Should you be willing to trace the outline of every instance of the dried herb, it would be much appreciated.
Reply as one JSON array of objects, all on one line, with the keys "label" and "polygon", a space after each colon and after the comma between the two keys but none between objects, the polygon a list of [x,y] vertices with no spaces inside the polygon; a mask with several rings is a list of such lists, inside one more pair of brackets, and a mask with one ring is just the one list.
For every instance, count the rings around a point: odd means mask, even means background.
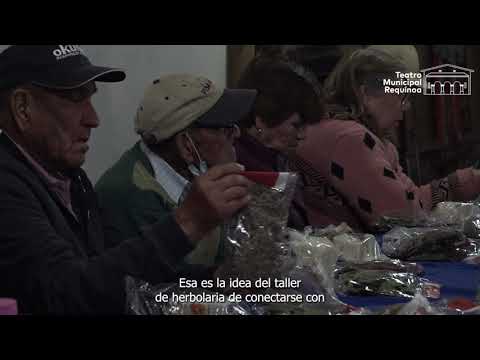
[{"label": "dried herb", "polygon": [[293,266],[294,260],[288,245],[288,237],[285,231],[288,219],[290,206],[294,192],[297,175],[292,173],[288,175],[287,185],[282,189],[268,187],[260,184],[254,184],[251,190],[252,200],[248,207],[240,212],[227,229],[227,242],[225,248],[225,262],[222,270],[221,277],[248,279],[253,281],[259,278],[280,277],[289,267]]},{"label": "dried herb", "polygon": [[383,240],[382,249],[387,256],[398,259],[416,261],[457,261],[463,259],[472,253],[474,245],[459,231],[455,229],[445,228],[405,228],[399,227],[386,234]]},{"label": "dried herb", "polygon": [[418,277],[411,273],[406,273],[382,270],[361,270],[353,268],[345,268],[338,271],[336,275],[336,282],[337,291],[344,294],[353,295],[364,295],[368,296],[377,295],[412,297],[416,294],[418,290],[425,288],[424,282]]}]

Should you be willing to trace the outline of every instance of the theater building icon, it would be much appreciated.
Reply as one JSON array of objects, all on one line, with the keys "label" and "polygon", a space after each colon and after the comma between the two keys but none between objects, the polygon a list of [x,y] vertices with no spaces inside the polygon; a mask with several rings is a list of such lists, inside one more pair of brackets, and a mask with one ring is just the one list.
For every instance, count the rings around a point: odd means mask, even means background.
[{"label": "theater building icon", "polygon": [[474,71],[474,70],[450,64],[445,64],[443,65],[437,66],[421,70],[423,82],[423,91],[424,95],[471,95],[471,75]]}]

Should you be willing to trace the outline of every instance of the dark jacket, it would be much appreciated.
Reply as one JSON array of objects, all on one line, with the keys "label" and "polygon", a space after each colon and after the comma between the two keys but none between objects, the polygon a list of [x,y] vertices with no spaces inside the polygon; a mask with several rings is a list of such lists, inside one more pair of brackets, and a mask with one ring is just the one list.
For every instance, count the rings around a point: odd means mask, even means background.
[{"label": "dark jacket", "polygon": [[[287,172],[291,171],[290,166],[290,159],[281,153],[273,149],[266,147],[248,134],[243,133],[239,139],[235,142],[235,147],[237,158],[237,162],[245,166],[245,171],[280,172]],[[303,231],[305,227],[309,225],[304,207],[303,192],[303,181],[299,176],[294,198],[290,207],[289,214],[288,226],[298,230]]]},{"label": "dark jacket", "polygon": [[37,172],[5,135],[0,135],[0,297],[16,298],[20,313],[90,314],[123,313],[126,305],[125,276],[130,275],[155,283],[176,280],[175,264],[192,250],[192,246],[172,216],[166,216],[152,226],[143,230],[145,234],[142,239],[134,238],[119,243],[102,224],[102,217],[93,188],[85,173],[80,169],[70,174],[72,204],[78,220],[67,210],[55,193],[49,191],[46,180]]},{"label": "dark jacket", "polygon": [[[142,237],[142,228],[151,225],[160,219],[172,213],[177,206],[160,183],[155,178],[155,173],[148,157],[141,148],[141,143],[137,142],[134,146],[125,152],[118,161],[101,176],[95,186],[95,190],[99,200],[100,206],[104,211],[108,211],[109,219],[105,219],[105,225],[111,231],[116,233],[115,238],[120,241],[132,237]],[[203,238],[194,251],[188,258],[178,264],[179,277],[182,276],[199,280],[210,278],[213,274],[221,256],[221,251],[218,251],[218,235],[216,239]],[[217,261],[213,263],[217,254]]]},{"label": "dark jacket", "polygon": [[238,162],[245,166],[245,171],[254,171],[277,172],[287,171],[288,158],[274,149],[266,147],[251,136],[243,132],[241,136],[235,143],[235,147],[237,159]]}]

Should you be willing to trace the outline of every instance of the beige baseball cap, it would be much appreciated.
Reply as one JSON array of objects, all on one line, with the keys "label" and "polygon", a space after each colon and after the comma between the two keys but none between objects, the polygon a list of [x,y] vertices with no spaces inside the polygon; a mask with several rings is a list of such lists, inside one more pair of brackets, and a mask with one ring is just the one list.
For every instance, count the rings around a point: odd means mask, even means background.
[{"label": "beige baseball cap", "polygon": [[135,116],[135,131],[144,138],[154,139],[159,142],[170,138],[194,123],[200,127],[213,128],[231,127],[251,111],[257,94],[257,90],[237,89],[226,89],[217,87],[212,81],[204,77],[187,74],[172,74],[156,79],[147,89]]}]

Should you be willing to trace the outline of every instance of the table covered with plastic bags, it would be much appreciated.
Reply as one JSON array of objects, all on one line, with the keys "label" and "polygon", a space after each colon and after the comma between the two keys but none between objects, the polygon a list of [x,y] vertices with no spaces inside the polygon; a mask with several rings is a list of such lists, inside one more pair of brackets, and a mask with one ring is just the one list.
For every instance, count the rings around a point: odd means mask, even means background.
[{"label": "table covered with plastic bags", "polygon": [[[276,305],[269,306],[268,313],[263,307],[257,307],[253,304],[235,304],[227,302],[223,304],[217,303],[208,305],[172,303],[166,308],[160,309],[160,304],[153,299],[153,295],[159,293],[145,283],[142,290],[133,292],[135,300],[133,304],[135,309],[134,313],[141,314],[168,314],[173,315],[184,314],[237,315],[259,315],[281,313],[326,315],[348,313],[355,313],[356,309],[366,309],[359,314],[369,314],[369,310],[373,313],[387,307],[402,304],[406,304],[412,301],[413,296],[385,296],[376,294],[372,296],[363,294],[358,296],[344,295],[338,292],[335,295],[340,303],[335,303],[336,299],[330,299],[324,306],[325,312],[318,307],[310,307],[310,309],[300,309],[294,306],[280,307]],[[423,268],[422,277],[440,285],[440,297],[433,299],[428,297],[428,301],[432,304],[446,303],[450,300],[462,298],[478,303],[480,280],[480,266],[459,262],[433,261],[417,262]],[[303,277],[303,293],[314,293],[318,290],[317,279]],[[323,259],[330,258],[331,262],[328,266],[334,268],[332,255],[325,252],[329,249],[325,248],[320,252]],[[296,250],[298,254],[305,250],[302,243],[298,243]],[[377,241],[381,244],[383,238],[377,237]],[[352,307],[342,307],[342,303]],[[299,240],[293,239],[294,243]],[[367,251],[370,255],[372,251]],[[161,290],[165,292],[165,287]],[[356,253],[352,252],[350,256]]]},{"label": "table covered with plastic bags", "polygon": [[[441,285],[440,296],[440,300],[449,301],[447,300],[462,298],[477,302],[480,298],[480,267],[477,254],[476,259],[477,264],[472,264],[460,261],[417,261],[424,269],[423,277]],[[451,203],[441,203],[439,207],[427,221],[426,227],[433,226],[432,222],[439,224],[452,224],[462,232],[474,238],[479,238],[480,232],[478,206],[473,204]],[[409,298],[375,295],[377,296],[353,296],[339,295],[339,299],[354,306],[359,306],[371,308],[379,307],[399,303],[405,303],[411,300]],[[384,238],[383,235],[377,235],[376,239],[380,247],[382,247]],[[479,249],[474,249],[477,253]]]},{"label": "table covered with plastic bags", "polygon": [[[127,312],[135,314],[170,315],[189,314],[242,315],[309,314],[322,315],[405,314],[480,314],[480,299],[477,295],[480,284],[480,206],[471,204],[447,204],[440,206],[434,217],[407,222],[402,219],[389,219],[378,228],[382,236],[356,233],[345,224],[323,228],[306,227],[303,232],[287,228],[288,211],[296,179],[295,174],[279,174],[270,181],[254,187],[252,203],[224,227],[225,239],[225,254],[220,271],[215,274],[218,279],[238,279],[254,282],[258,279],[276,279],[289,278],[301,281],[302,289],[252,289],[244,292],[244,301],[251,291],[266,299],[282,297],[293,299],[311,294],[325,295],[323,302],[312,304],[307,301],[261,302],[231,301],[228,294],[242,292],[238,289],[222,286],[217,289],[180,289],[176,283],[156,286],[131,278],[127,285]],[[463,303],[450,304],[449,299],[463,299]],[[188,301],[179,300],[176,294],[188,296]]]},{"label": "table covered with plastic bags", "polygon": [[[477,298],[480,284],[480,266],[456,262],[420,262],[424,269],[426,278],[441,285],[441,299],[465,298],[473,301]],[[388,305],[409,302],[410,298],[375,295],[377,296],[350,296],[338,295],[339,299],[344,302],[354,306],[372,308]]]}]

